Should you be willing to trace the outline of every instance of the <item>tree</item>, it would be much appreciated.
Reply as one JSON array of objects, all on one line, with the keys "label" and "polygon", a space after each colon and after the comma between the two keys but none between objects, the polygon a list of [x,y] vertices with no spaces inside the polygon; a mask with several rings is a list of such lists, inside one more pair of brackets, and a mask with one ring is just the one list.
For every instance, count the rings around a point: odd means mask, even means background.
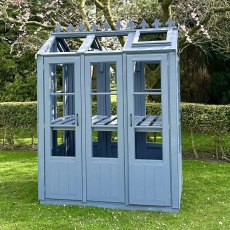
[{"label": "tree", "polygon": [[153,18],[159,17],[165,23],[168,18],[172,18],[179,23],[181,28],[180,47],[182,52],[191,43],[203,48],[208,39],[212,40],[213,47],[222,53],[227,57],[229,54],[229,42],[227,39],[229,35],[229,18],[230,6],[227,0],[212,0],[208,1],[202,0],[181,1],[177,0],[161,0],[157,1],[143,0],[131,0],[127,1],[123,0],[113,0],[111,8],[111,0],[96,0],[92,1],[80,0],[69,0],[33,1],[19,0],[15,1],[9,0],[4,0],[0,5],[0,21],[5,24],[6,30],[18,26],[18,36],[13,42],[13,46],[19,43],[22,37],[31,41],[35,39],[43,40],[42,31],[47,37],[47,30],[53,30],[58,21],[63,26],[70,22],[77,24],[81,19],[88,30],[93,21],[101,23],[100,17],[104,17],[108,22],[111,28],[115,30],[115,21],[118,19],[127,19],[131,16],[135,23],[140,22],[140,19],[146,17],[147,22],[152,23]]},{"label": "tree", "polygon": [[230,58],[229,42],[230,28],[229,19],[230,21],[230,6],[228,1],[226,0],[221,1],[217,0],[212,0],[208,1],[202,0],[195,0],[187,1],[184,0],[180,1],[175,1],[174,10],[174,16],[175,20],[181,24],[181,28],[180,47],[181,53],[187,47],[191,44],[193,44],[203,50],[203,52],[209,52],[210,47],[205,44],[211,44],[211,49],[216,51],[226,59]]},{"label": "tree", "polygon": [[[6,73],[6,82],[13,82],[17,75],[14,71],[10,71],[11,66],[13,66],[16,57],[27,55],[27,51],[30,50],[35,53],[42,43],[47,39],[49,32],[53,30],[58,22],[62,25],[65,31],[68,23],[72,23],[76,27],[82,21],[89,31],[93,22],[95,22],[100,26],[107,20],[111,28],[115,30],[115,22],[120,19],[124,24],[127,19],[132,19],[137,26],[141,21],[144,17],[150,26],[155,18],[160,18],[163,24],[170,18],[174,19],[180,25],[180,51],[182,55],[188,58],[190,57],[185,53],[190,51],[195,45],[197,52],[201,52],[205,61],[208,56],[214,54],[220,56],[223,61],[230,59],[229,44],[230,23],[229,22],[230,8],[228,0],[212,0],[208,1],[204,0],[192,0],[188,1],[184,0],[126,0],[95,0],[91,1],[81,0],[36,0],[32,1],[24,0],[2,0],[0,3],[0,45],[5,47],[4,52],[0,52],[3,61],[7,67],[1,70]],[[123,45],[125,40],[119,38],[119,42]],[[198,65],[194,65],[194,74]],[[198,74],[197,78],[203,77]],[[20,75],[19,77],[26,77]]]}]

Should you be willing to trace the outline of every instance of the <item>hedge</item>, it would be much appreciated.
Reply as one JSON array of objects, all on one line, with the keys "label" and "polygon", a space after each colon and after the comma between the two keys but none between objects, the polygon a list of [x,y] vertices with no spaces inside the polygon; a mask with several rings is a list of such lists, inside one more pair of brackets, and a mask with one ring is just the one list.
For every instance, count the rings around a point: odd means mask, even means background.
[{"label": "hedge", "polygon": [[37,103],[35,102],[8,102],[4,103],[0,103],[0,128],[27,128],[36,127],[37,125]]},{"label": "hedge", "polygon": [[[230,132],[230,105],[209,105],[199,104],[185,103],[181,103],[182,119],[182,127],[185,129],[192,129],[199,132],[215,132],[213,131],[222,132]],[[0,129],[5,129],[23,128],[36,129],[37,125],[37,102],[10,102],[8,103],[0,103]],[[157,102],[155,105],[151,107],[147,103],[147,111],[153,114],[160,114],[160,106]],[[112,110],[115,111],[116,109],[114,105],[112,105]],[[63,106],[59,103],[60,108]],[[96,110],[95,105],[93,110]]]}]

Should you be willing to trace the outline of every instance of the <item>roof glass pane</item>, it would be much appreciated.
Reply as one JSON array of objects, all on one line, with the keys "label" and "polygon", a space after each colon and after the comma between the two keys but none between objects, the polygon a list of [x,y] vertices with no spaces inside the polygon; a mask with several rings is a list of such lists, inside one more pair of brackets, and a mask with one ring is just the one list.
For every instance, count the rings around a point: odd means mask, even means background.
[{"label": "roof glass pane", "polygon": [[140,35],[138,41],[139,42],[154,41],[158,41],[167,40],[167,32],[161,32],[159,33],[140,33]]}]

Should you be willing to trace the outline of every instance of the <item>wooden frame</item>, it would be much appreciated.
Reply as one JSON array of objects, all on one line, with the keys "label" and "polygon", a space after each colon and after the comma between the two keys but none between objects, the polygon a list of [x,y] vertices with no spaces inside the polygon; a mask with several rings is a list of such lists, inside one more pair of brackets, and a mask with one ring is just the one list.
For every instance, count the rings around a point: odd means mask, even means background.
[{"label": "wooden frame", "polygon": [[[76,32],[54,32],[38,52],[36,56],[38,69],[38,132],[39,172],[38,196],[41,203],[66,203],[128,209],[157,210],[175,212],[179,211],[180,207],[182,188],[182,174],[180,118],[179,62],[177,46],[178,32],[176,26],[175,27],[161,28],[108,31]],[[98,103],[98,111],[103,111],[105,101],[112,93],[108,91],[101,91],[93,92],[91,88],[91,64],[103,66],[105,72],[98,75],[101,79],[97,83],[100,87],[108,85],[109,71],[108,67],[111,63],[116,64],[117,90],[117,114],[101,112],[92,117],[92,110],[91,99],[92,95],[101,98]],[[155,151],[162,152],[162,157],[158,159],[136,158],[136,135],[162,132],[162,147],[156,151],[152,146],[149,151]],[[93,157],[92,131],[96,131],[108,139],[113,131],[118,132],[118,143],[111,147],[119,153],[111,157]],[[161,80],[161,88],[145,92],[144,67],[142,63],[152,64],[156,63],[160,64]],[[154,114],[147,115],[142,111],[145,107],[143,99],[147,95],[161,95],[162,112],[161,116]],[[126,36],[127,40],[121,51],[103,50],[99,37]],[[51,133],[62,131],[66,137],[63,143],[57,148],[67,148],[71,145],[72,156],[65,156],[51,155],[54,150],[52,146],[59,141],[56,133],[56,143]],[[70,91],[59,92],[51,91],[51,79],[58,77],[54,66],[59,63],[63,65],[63,83]],[[163,41],[156,41],[138,42],[139,34],[159,33],[166,32],[168,37]],[[67,103],[63,108],[63,117],[57,117],[55,111],[57,104],[53,99],[61,95]],[[67,38],[84,38],[83,42],[78,50],[73,51],[68,46]],[[136,73],[141,82],[135,83],[133,78]],[[138,102],[140,114],[136,116],[135,107]],[[138,73],[134,71],[136,63],[140,63]],[[75,132],[74,142],[71,138],[71,132]],[[135,87],[139,87],[140,91],[135,91]],[[139,95],[139,100],[133,99]],[[106,106],[111,106],[107,100]]]}]

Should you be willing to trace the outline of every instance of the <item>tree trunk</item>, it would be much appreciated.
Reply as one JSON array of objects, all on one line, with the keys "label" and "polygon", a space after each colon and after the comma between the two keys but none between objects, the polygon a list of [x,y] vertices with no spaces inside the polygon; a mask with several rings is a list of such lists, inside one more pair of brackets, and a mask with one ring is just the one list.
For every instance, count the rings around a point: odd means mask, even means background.
[{"label": "tree trunk", "polygon": [[194,139],[193,132],[192,128],[190,128],[190,133],[192,145],[193,151],[196,159],[198,159],[198,155],[196,149],[195,143]]}]

